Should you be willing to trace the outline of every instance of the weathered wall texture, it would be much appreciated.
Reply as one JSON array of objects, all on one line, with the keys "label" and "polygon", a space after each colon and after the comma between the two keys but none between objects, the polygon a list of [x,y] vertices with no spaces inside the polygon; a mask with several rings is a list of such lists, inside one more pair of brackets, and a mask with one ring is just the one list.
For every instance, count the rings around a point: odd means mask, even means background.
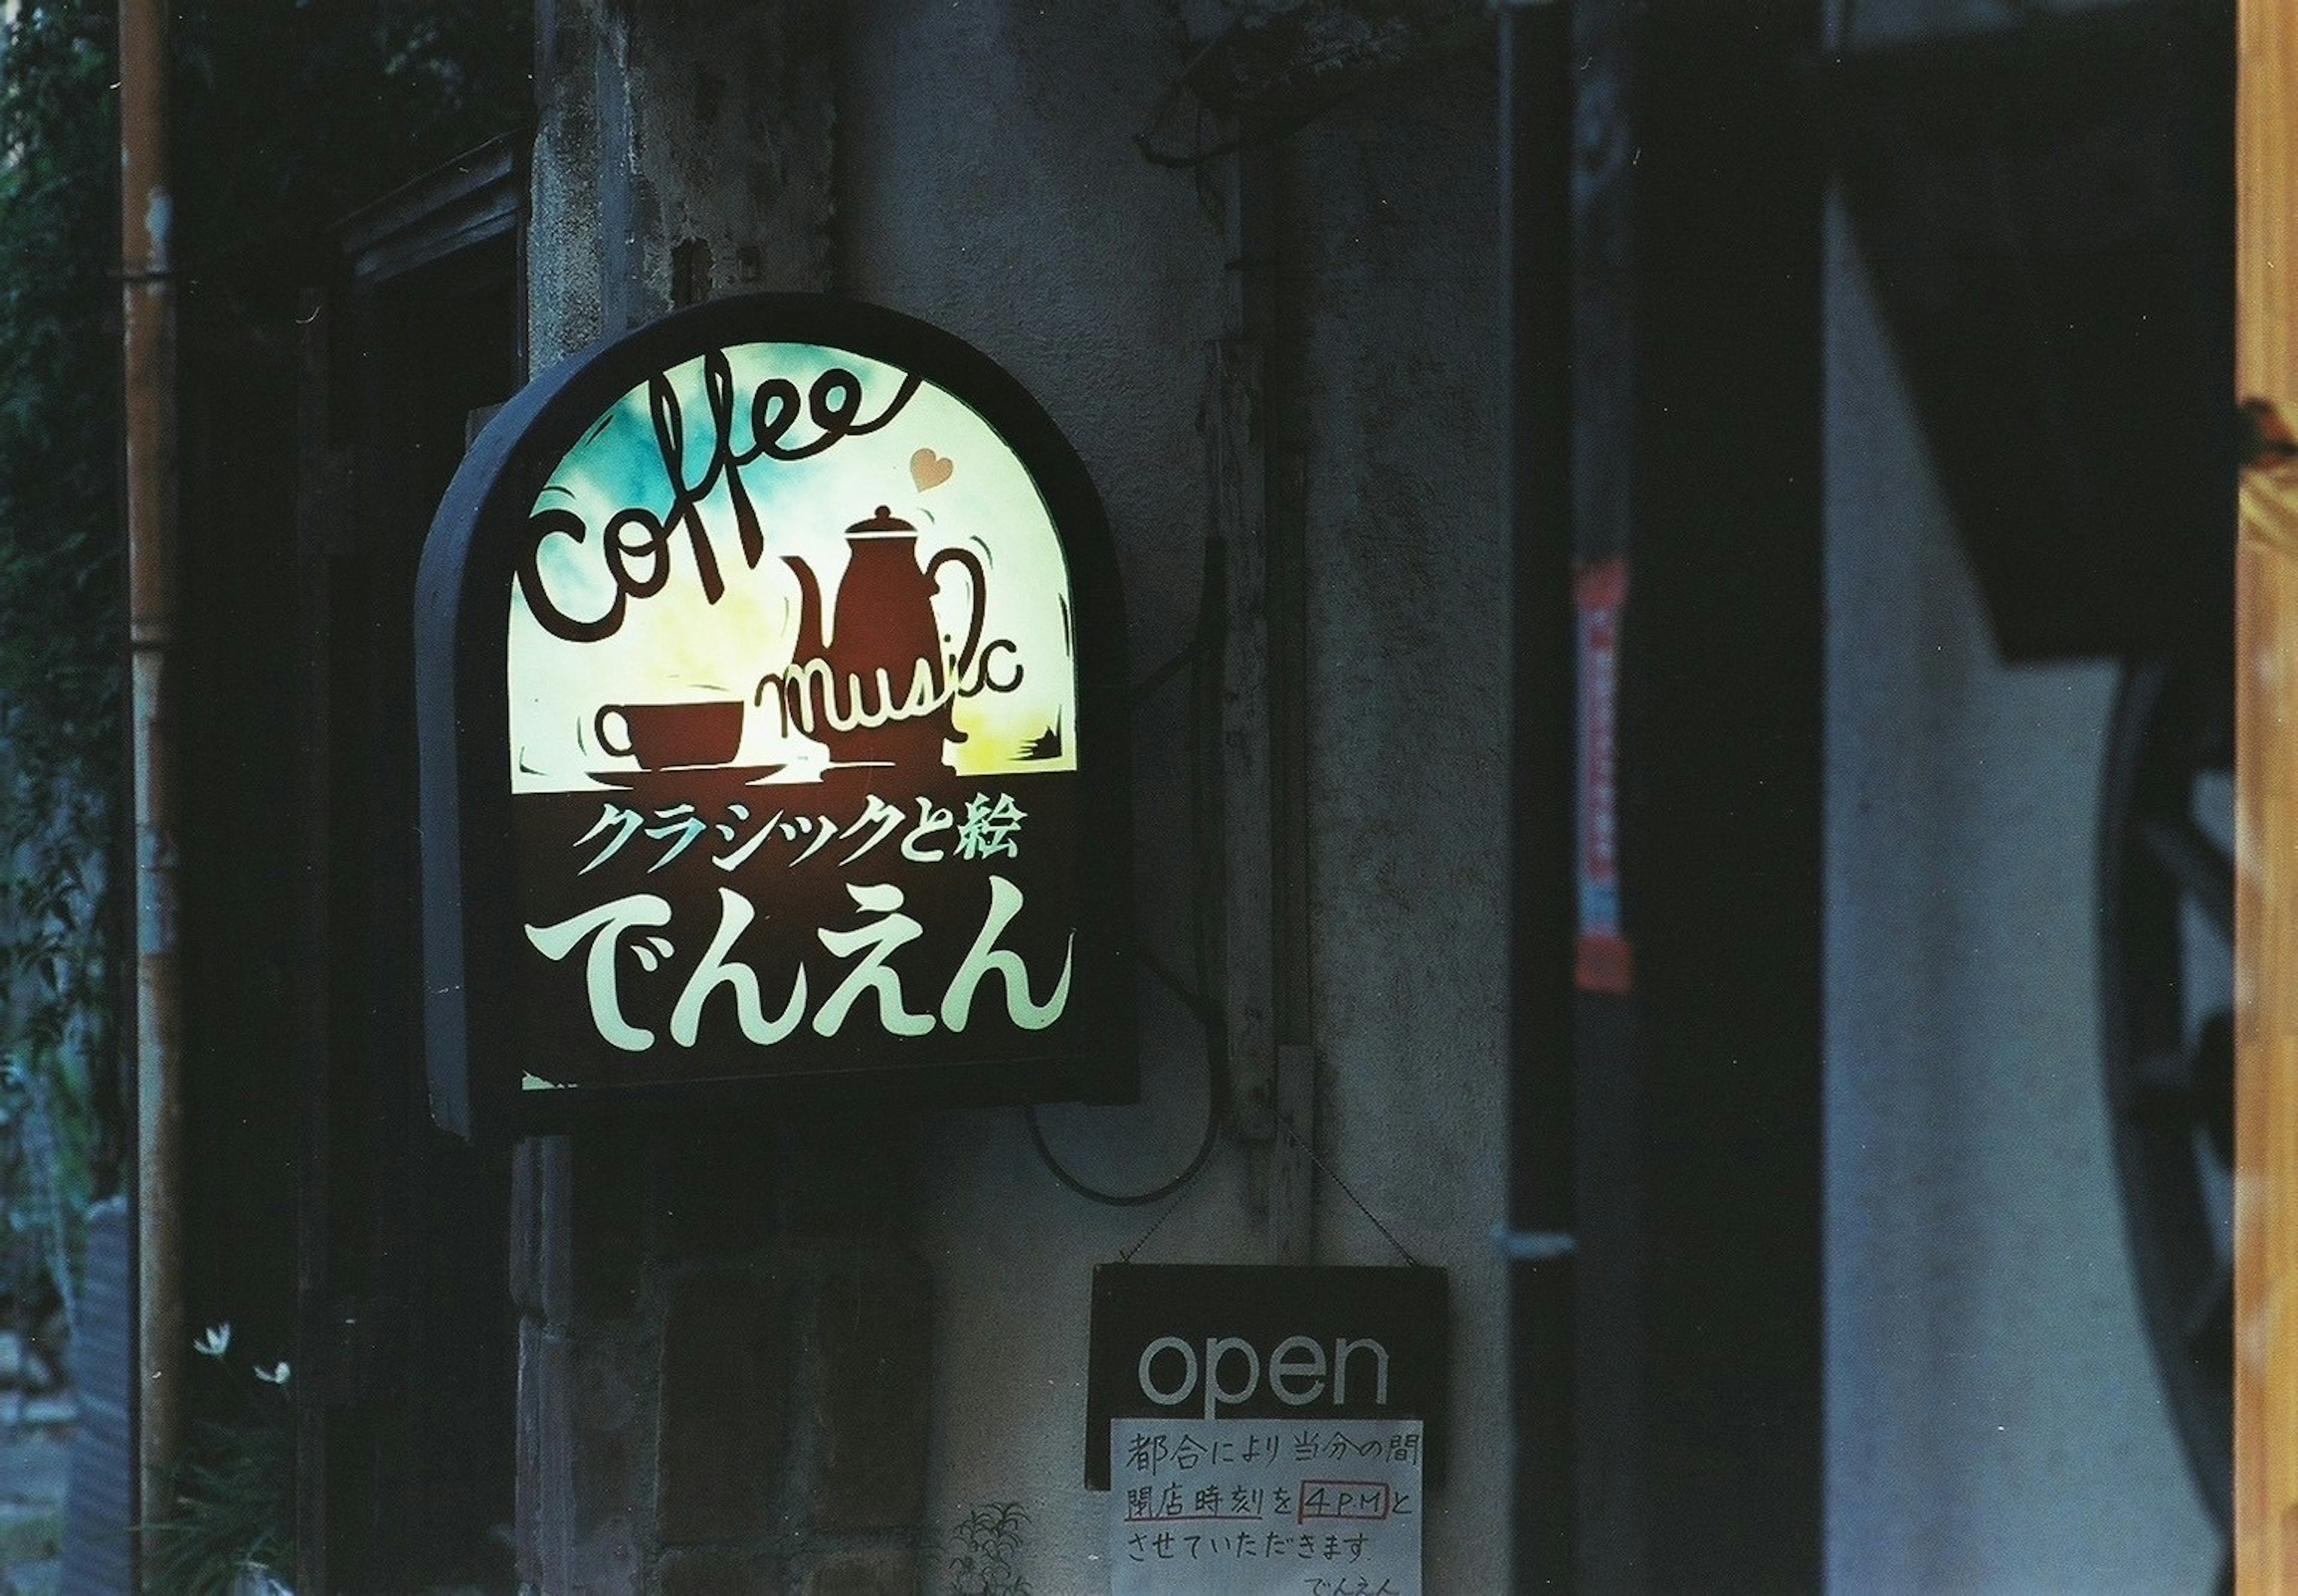
[{"label": "weathered wall texture", "polygon": [[[1491,62],[1472,54],[1371,96],[1300,136],[1280,228],[1302,244],[1293,293],[1308,317],[1304,348],[1310,446],[1305,464],[1310,619],[1311,913],[1316,1035],[1330,1070],[1318,1121],[1324,1156],[1407,1248],[1451,1271],[1454,1472],[1428,1523],[1427,1589],[1467,1592],[1505,1587],[1509,1515],[1505,1284],[1489,1238],[1505,1203],[1509,972],[1506,864],[1511,664],[1500,393],[1496,76]],[[1395,1263],[1396,1252],[1348,1198],[1326,1181],[1318,1187],[1319,1258],[1341,1263]]]},{"label": "weathered wall texture", "polygon": [[1839,1591],[2201,1591],[2215,1577],[2219,1549],[2174,1437],[2140,1323],[2108,1144],[2095,1020],[2093,847],[2113,674],[2105,664],[2006,667],[1999,663],[1859,259],[1837,217],[1829,246],[1827,860],[1828,1577]]},{"label": "weathered wall texture", "polygon": [[[513,1197],[513,1292],[519,1308],[518,1556],[522,1580],[547,1596],[906,1596],[915,1586],[925,1474],[933,1282],[908,1241],[914,1126],[862,1115],[813,1115],[723,1125],[622,1126],[522,1145]],[[538,6],[541,82],[530,241],[530,338],[534,366],[684,304],[746,290],[816,291],[829,286],[833,67],[817,8],[565,1]]]},{"label": "weathered wall texture", "polygon": [[[856,7],[840,99],[839,269],[840,289],[938,323],[979,346],[1026,384],[1081,453],[1104,499],[1120,556],[1137,678],[1184,644],[1194,607],[1204,526],[1203,447],[1194,430],[1208,341],[1219,334],[1220,234],[1186,176],[1154,171],[1131,151],[1129,135],[1146,121],[1174,52],[1159,7],[889,4]],[[1083,1488],[1083,1386],[1090,1271],[1139,1237],[1156,1213],[1093,1207],[1062,1192],[1036,1162],[1017,1113],[1000,1111],[937,1116],[927,1127],[918,1237],[936,1279],[935,1417],[930,1528],[946,1533],[973,1505],[1013,1500],[1030,1515],[1022,1569],[1035,1589],[1102,1589],[1108,1499]],[[1203,1045],[1186,1014],[1144,984],[1142,1104],[1130,1109],[1048,1109],[1048,1139],[1080,1175],[1109,1189],[1154,1187],[1189,1161],[1205,1108]],[[1138,709],[1136,887],[1146,942],[1186,969],[1177,886],[1189,879],[1181,781],[1189,752],[1170,693]],[[1143,1261],[1250,1261],[1259,1256],[1238,1160],[1218,1155]]]},{"label": "weathered wall texture", "polygon": [[[1497,729],[1506,662],[1499,529],[1492,73],[1467,62],[1335,113],[1279,153],[1277,232],[1305,373],[1314,1031],[1324,1058],[1322,1154],[1418,1257],[1454,1271],[1454,1471],[1426,1526],[1430,1590],[1500,1590],[1507,1561],[1500,1281],[1487,1235],[1501,1207],[1502,880],[1494,825],[1505,802]],[[1136,674],[1145,675],[1188,641],[1206,525],[1206,443],[1194,430],[1210,342],[1221,335],[1226,252],[1219,181],[1153,168],[1132,146],[1185,58],[1170,8],[1144,0],[1102,7],[882,0],[856,10],[839,105],[838,268],[841,288],[949,326],[1016,372],[1077,443],[1107,500],[1124,568]],[[1108,1504],[1080,1484],[1089,1272],[1141,1237],[1158,1211],[1097,1210],[1065,1194],[1038,1165],[1013,1112],[940,1116],[928,1126],[919,1237],[935,1272],[937,1327],[932,1525],[946,1528],[971,1504],[1019,1499],[1033,1516],[1027,1577],[1048,1592],[1098,1589]],[[1049,1111],[1049,1137],[1078,1173],[1118,1190],[1149,1187],[1187,1162],[1203,1113],[1203,1050],[1192,1021],[1145,980],[1145,1096],[1137,1109]],[[1186,732],[1171,693],[1145,704],[1137,744],[1138,881],[1145,939],[1170,963],[1187,968]],[[1265,1261],[1261,1152],[1227,1144],[1140,1255],[1145,1262]],[[1397,1262],[1379,1235],[1328,1182],[1318,1189],[1319,1261]]]},{"label": "weathered wall texture", "polygon": [[521,1150],[514,1191],[513,1292],[522,1313],[518,1437],[520,1570],[532,1589],[552,1595],[907,1595],[922,1501],[931,1280],[906,1244],[908,1143],[882,1126],[817,1124],[768,1132],[756,1127],[617,1132],[531,1143]]},{"label": "weathered wall texture", "polygon": [[[1134,148],[1187,55],[1172,8],[1151,0],[1094,6],[871,0],[837,16],[834,74],[787,7],[563,1],[545,7],[530,287],[535,364],[691,297],[818,281],[948,327],[1017,374],[1075,442],[1104,495],[1120,554],[1137,678],[1189,642],[1204,567],[1210,446],[1198,420],[1231,286],[1225,172],[1160,170]],[[1274,161],[1282,333],[1292,349],[1307,528],[1311,959],[1324,1156],[1418,1259],[1451,1269],[1455,1330],[1453,1468],[1426,1521],[1429,1589],[1500,1590],[1508,1559],[1500,1283],[1488,1234],[1500,1210],[1504,1018],[1501,743],[1507,661],[1499,506],[1492,70],[1468,58],[1349,106],[1288,142]],[[904,1483],[889,1472],[861,1521],[824,1496],[839,1447],[898,1441],[907,1408],[850,1424],[831,1412],[855,1348],[821,1316],[858,1257],[880,1319],[925,1308],[927,1287],[900,1268],[905,1242],[930,1270],[932,1335],[928,1543],[976,1504],[1015,1500],[1030,1514],[1023,1574],[1047,1593],[1101,1589],[1109,1505],[1080,1483],[1090,1272],[1142,1238],[1161,1211],[1095,1208],[1062,1191],[1036,1160],[1015,1112],[935,1115],[866,1190],[878,1195],[841,1234],[804,1228],[784,1211],[843,1166],[804,1126],[774,1148],[674,1157],[662,1142],[562,1148],[531,1159],[536,1263],[525,1279],[529,1559],[615,1589],[727,1590],[895,1567]],[[1205,1049],[1194,1020],[1145,978],[1143,1101],[1134,1108],[1047,1110],[1047,1137],[1079,1176],[1120,1191],[1153,1186],[1188,1162],[1206,1112]],[[1145,945],[1186,972],[1196,918],[1188,794],[1195,765],[1218,759],[1170,688],[1136,711],[1137,889]],[[1267,1261],[1268,1148],[1227,1139],[1140,1256],[1152,1263]],[[1329,1183],[1318,1187],[1318,1261],[1397,1262],[1375,1226]],[[697,1239],[679,1218],[698,1206],[719,1227]],[[725,1370],[723,1401],[704,1401],[706,1368]]]},{"label": "weathered wall texture", "polygon": [[537,373],[570,351],[659,316],[674,306],[740,292],[813,290],[828,285],[833,118],[831,10],[821,4],[616,4],[616,0],[542,0],[536,5],[538,112],[532,161],[529,287],[531,368]]}]

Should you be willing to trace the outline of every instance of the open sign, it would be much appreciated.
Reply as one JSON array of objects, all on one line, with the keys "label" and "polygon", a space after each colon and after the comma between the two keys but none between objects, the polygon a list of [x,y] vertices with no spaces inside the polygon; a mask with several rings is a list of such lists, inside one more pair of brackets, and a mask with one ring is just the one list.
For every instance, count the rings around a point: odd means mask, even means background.
[{"label": "open sign", "polygon": [[[1348,1408],[1350,1360],[1354,1357],[1369,1367],[1375,1408],[1388,1407],[1391,1357],[1385,1344],[1370,1337],[1333,1336],[1329,1360],[1321,1341],[1298,1333],[1277,1344],[1265,1359],[1250,1340],[1228,1336],[1204,1338],[1202,1361],[1191,1343],[1174,1336],[1159,1336],[1144,1350],[1138,1363],[1138,1386],[1143,1395],[1161,1406],[1186,1406],[1201,1389],[1204,1418],[1221,1418],[1224,1404],[1234,1412],[1259,1395],[1265,1369],[1268,1390],[1280,1403],[1297,1408],[1329,1400],[1335,1408]],[[1177,1380],[1170,1366],[1177,1358],[1180,1368]]]},{"label": "open sign", "polygon": [[1107,1265],[1095,1272],[1087,1411],[1087,1484],[1095,1490],[1109,1488],[1111,1422],[1120,1418],[1268,1419],[1288,1425],[1339,1420],[1424,1420],[1432,1483],[1440,1471],[1447,1389],[1449,1323],[1447,1276],[1438,1269]]}]

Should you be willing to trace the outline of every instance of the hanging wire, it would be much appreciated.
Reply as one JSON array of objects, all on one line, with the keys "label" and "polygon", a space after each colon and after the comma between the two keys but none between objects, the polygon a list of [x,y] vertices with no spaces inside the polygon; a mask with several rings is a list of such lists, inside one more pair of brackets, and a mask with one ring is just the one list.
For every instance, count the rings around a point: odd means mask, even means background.
[{"label": "hanging wire", "polygon": [[[1219,897],[1201,890],[1193,895],[1192,920],[1198,970],[1198,982],[1192,988],[1145,948],[1136,953],[1143,967],[1174,996],[1196,1021],[1204,1037],[1208,1096],[1203,1130],[1194,1156],[1180,1173],[1153,1188],[1137,1193],[1116,1193],[1095,1187],[1065,1169],[1046,1138],[1037,1104],[1024,1105],[1024,1123],[1039,1158],[1061,1186],[1087,1201],[1112,1207],[1145,1207],[1177,1195],[1192,1183],[1206,1166],[1217,1144],[1229,1088],[1226,1016],[1206,993],[1206,902],[1220,903]],[[1202,768],[1206,763],[1203,744],[1202,683],[1209,680],[1215,693],[1219,692],[1219,670],[1207,670],[1203,656],[1220,657],[1225,605],[1219,572],[1225,555],[1221,539],[1208,539],[1204,600],[1200,622],[1192,660],[1190,838],[1202,875],[1204,837]]]},{"label": "hanging wire", "polygon": [[[1218,984],[1215,953],[1219,930],[1207,913],[1227,903],[1219,838],[1213,823],[1221,746],[1222,674],[1227,645],[1227,544],[1219,532],[1242,500],[1229,482],[1236,465],[1228,418],[1227,370],[1216,343],[1199,422],[1213,457],[1208,513],[1214,532],[1205,541],[1198,614],[1190,645],[1135,689],[1137,700],[1160,689],[1186,665],[1188,676],[1188,835],[1195,880],[1191,909],[1193,981],[1187,982],[1145,948],[1136,954],[1144,969],[1175,996],[1195,1021],[1204,1038],[1208,1095],[1203,1134],[1188,1164],[1170,1179],[1141,1193],[1117,1193],[1095,1187],[1064,1168],[1050,1146],[1036,1104],[1023,1107],[1024,1123],[1040,1161],[1064,1188],[1089,1202],[1111,1207],[1145,1207],[1180,1195],[1202,1173],[1216,1147],[1231,1092],[1225,995]],[[1149,1237],[1146,1234],[1120,1257],[1127,1261]],[[1149,1228],[1152,1235],[1171,1211]]]},{"label": "hanging wire", "polygon": [[[1098,1189],[1067,1170],[1055,1155],[1044,1133],[1037,1104],[1024,1105],[1024,1122],[1036,1152],[1054,1178],[1064,1187],[1087,1201],[1111,1207],[1138,1207],[1153,1204],[1176,1195],[1193,1182],[1210,1161],[1223,1118],[1222,1106],[1228,1095],[1225,1024],[1204,1024],[1207,1059],[1208,1098],[1204,1127],[1198,1146],[1186,1169],[1170,1179],[1147,1191],[1128,1194]],[[1151,963],[1152,972],[1170,978],[1161,965]],[[1195,1007],[1185,997],[1185,1006]]]},{"label": "hanging wire", "polygon": [[[1216,536],[1208,540],[1196,640],[1190,651],[1190,833],[1192,855],[1197,864],[1200,889],[1193,894],[1192,920],[1197,980],[1192,987],[1145,948],[1136,955],[1145,969],[1173,995],[1197,1022],[1204,1037],[1208,1096],[1204,1126],[1198,1145],[1187,1166],[1170,1180],[1142,1193],[1115,1193],[1094,1187],[1064,1168],[1049,1145],[1035,1104],[1024,1107],[1024,1123],[1040,1160],[1061,1185],[1084,1200],[1110,1207],[1147,1206],[1179,1194],[1203,1171],[1216,1146],[1230,1087],[1224,1007],[1207,995],[1211,965],[1206,905],[1225,901],[1218,891],[1205,891],[1206,809],[1210,806],[1208,741],[1218,753],[1219,664],[1224,654],[1226,617],[1224,542]],[[1207,697],[1214,699],[1208,715]]]},{"label": "hanging wire", "polygon": [[[1268,19],[1236,21],[1196,47],[1164,91],[1145,128],[1133,137],[1137,153],[1153,166],[1177,170],[1198,170],[1227,157],[1280,142],[1336,110],[1394,82],[1416,67],[1469,47],[1483,29],[1480,10],[1463,4],[1449,16],[1433,15],[1415,21],[1396,17],[1377,24],[1365,15],[1366,32],[1346,44],[1320,45],[1296,27],[1294,42],[1276,58],[1269,57],[1266,47],[1277,32]],[[1166,146],[1161,137],[1186,100],[1193,102],[1199,142],[1186,150]],[[1246,81],[1209,82],[1222,76],[1216,69],[1241,65],[1244,55],[1258,57],[1257,70]],[[1208,145],[1201,141],[1209,116],[1237,130],[1230,136]],[[1329,10],[1343,14],[1369,11],[1359,0],[1346,0]],[[1300,84],[1320,78],[1329,85],[1321,93],[1302,93]]]},{"label": "hanging wire", "polygon": [[[1115,1193],[1094,1187],[1062,1165],[1045,1137],[1036,1104],[1024,1106],[1024,1121],[1039,1159],[1062,1187],[1088,1202],[1118,1208],[1168,1204],[1130,1245],[1119,1249],[1118,1261],[1129,1264],[1178,1208],[1216,1147],[1230,1094],[1226,993],[1219,978],[1217,929],[1208,921],[1207,907],[1227,903],[1218,820],[1223,682],[1227,637],[1227,548],[1220,529],[1244,524],[1243,478],[1232,424],[1232,392],[1223,348],[1213,344],[1199,423],[1212,456],[1207,517],[1214,532],[1205,542],[1198,616],[1190,644],[1136,686],[1136,700],[1159,690],[1186,666],[1189,682],[1189,838],[1196,880],[1192,908],[1193,980],[1187,982],[1146,948],[1137,955],[1144,969],[1192,1015],[1205,1036],[1208,1098],[1203,1137],[1189,1163],[1171,1179],[1138,1193]],[[1285,1116],[1278,1116],[1279,1133],[1298,1146],[1411,1268],[1425,1267]]]},{"label": "hanging wire", "polygon": [[1129,1265],[1158,1230],[1182,1205],[1183,1196],[1177,1196],[1174,1201],[1168,1204],[1148,1228],[1130,1246],[1120,1248],[1118,1254],[1118,1262]]},{"label": "hanging wire", "polygon": [[1410,1267],[1424,1267],[1418,1260],[1358,1195],[1343,1178],[1318,1154],[1311,1142],[1299,1132],[1288,1117],[1280,1117],[1279,1126],[1283,1135],[1305,1152],[1318,1170],[1329,1178]]}]

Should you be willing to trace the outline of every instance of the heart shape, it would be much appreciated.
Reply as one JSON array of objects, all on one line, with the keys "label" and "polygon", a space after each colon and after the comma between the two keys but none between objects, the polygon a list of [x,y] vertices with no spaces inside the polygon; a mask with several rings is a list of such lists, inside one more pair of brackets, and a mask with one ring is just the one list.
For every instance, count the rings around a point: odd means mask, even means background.
[{"label": "heart shape", "polygon": [[954,472],[954,461],[938,456],[930,448],[921,448],[913,454],[910,462],[910,472],[918,491],[922,492],[946,483]]}]

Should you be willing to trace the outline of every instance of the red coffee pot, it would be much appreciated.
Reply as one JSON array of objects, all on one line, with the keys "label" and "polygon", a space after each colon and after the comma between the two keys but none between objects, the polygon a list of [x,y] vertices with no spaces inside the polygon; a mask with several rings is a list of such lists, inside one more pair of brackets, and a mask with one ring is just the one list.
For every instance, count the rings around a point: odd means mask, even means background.
[{"label": "red coffee pot", "polygon": [[[979,558],[966,548],[946,548],[921,566],[917,555],[917,529],[879,505],[874,517],[847,528],[848,558],[827,629],[819,580],[803,558],[782,556],[800,586],[798,637],[790,666],[761,680],[756,699],[763,705],[769,685],[777,683],[785,727],[823,743],[838,764],[939,764],[942,742],[965,738],[951,723],[950,706],[980,645],[986,615],[986,573]],[[971,578],[971,616],[963,644],[954,649],[938,625],[933,605],[942,568],[955,563]]]}]

